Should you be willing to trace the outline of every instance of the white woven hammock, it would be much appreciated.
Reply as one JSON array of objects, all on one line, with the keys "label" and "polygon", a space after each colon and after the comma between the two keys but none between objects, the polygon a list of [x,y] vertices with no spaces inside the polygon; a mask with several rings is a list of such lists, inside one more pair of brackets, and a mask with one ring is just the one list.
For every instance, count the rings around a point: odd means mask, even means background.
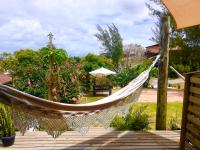
[{"label": "white woven hammock", "polygon": [[149,68],[143,72],[126,86],[115,93],[107,97],[97,101],[85,104],[66,104],[54,102],[33,96],[4,85],[0,85],[0,101],[12,107],[12,115],[16,128],[20,130],[23,135],[28,128],[34,128],[39,127],[44,130],[55,138],[59,136],[62,133],[69,130],[75,130],[83,134],[87,133],[90,127],[97,123],[105,128],[109,127],[111,122],[116,114],[122,115],[126,115],[128,112],[128,110],[132,103],[137,101],[140,95],[143,85],[148,78],[149,77],[149,73],[159,58],[159,55],[157,57]]}]

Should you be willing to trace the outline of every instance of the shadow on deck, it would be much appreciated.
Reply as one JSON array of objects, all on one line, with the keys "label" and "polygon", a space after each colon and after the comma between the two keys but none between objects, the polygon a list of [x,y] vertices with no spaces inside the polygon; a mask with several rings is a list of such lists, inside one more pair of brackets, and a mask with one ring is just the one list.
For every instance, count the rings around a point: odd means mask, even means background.
[{"label": "shadow on deck", "polygon": [[157,150],[170,149],[179,149],[179,145],[180,131],[151,131],[145,132],[123,131],[115,131],[110,129],[106,130],[101,128],[94,128],[89,131],[89,133],[83,136],[78,133],[74,131],[70,131],[63,134],[58,138],[54,139],[50,136],[43,132],[30,132],[22,136],[17,132],[16,140],[15,144],[11,147],[7,148],[3,148],[0,144],[0,149],[19,150],[33,150],[44,149],[48,150],[53,149],[59,149],[66,150],[64,149],[75,150],[98,150],[102,149],[106,150],[110,149],[115,150],[113,149],[123,150],[127,149],[132,150],[136,149],[140,150],[147,149]]}]

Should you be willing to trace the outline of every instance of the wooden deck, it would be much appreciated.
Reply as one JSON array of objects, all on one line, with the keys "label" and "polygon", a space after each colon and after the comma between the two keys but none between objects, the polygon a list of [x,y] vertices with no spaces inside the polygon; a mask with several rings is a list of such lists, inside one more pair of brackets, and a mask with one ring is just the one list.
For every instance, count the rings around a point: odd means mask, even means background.
[{"label": "wooden deck", "polygon": [[3,148],[0,142],[0,149],[19,150],[43,150],[58,149],[65,150],[63,149],[76,150],[94,150],[98,149],[106,150],[110,149],[115,150],[113,149],[123,150],[127,149],[132,150],[136,149],[139,150],[149,149],[156,150],[166,150],[166,149],[170,150],[179,149],[179,141],[180,131],[153,131],[145,132],[123,131],[114,131],[110,129],[106,130],[102,128],[93,128],[87,134],[83,136],[78,133],[74,131],[67,132],[61,135],[59,138],[55,139],[48,135],[44,132],[30,132],[25,134],[25,136],[21,136],[18,132],[17,134],[15,144],[11,147]]}]

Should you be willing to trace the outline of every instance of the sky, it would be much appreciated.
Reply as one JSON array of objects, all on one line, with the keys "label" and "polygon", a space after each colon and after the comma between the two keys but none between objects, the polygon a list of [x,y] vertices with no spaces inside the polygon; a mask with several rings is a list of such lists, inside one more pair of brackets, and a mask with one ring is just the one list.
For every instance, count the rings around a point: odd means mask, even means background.
[{"label": "sky", "polygon": [[104,28],[108,25],[114,23],[117,27],[123,39],[123,44],[139,44],[145,47],[154,43],[150,39],[153,35],[152,29],[155,25],[155,19],[149,13],[149,11],[145,4],[149,0],[0,0],[0,52],[13,52],[20,49],[32,49],[36,50],[47,45],[48,40],[47,36],[49,32],[52,32],[54,36],[53,42],[56,48],[62,48],[66,50],[70,56],[83,56],[90,52],[98,54],[104,50],[101,47],[101,42],[98,41],[94,35],[97,31],[96,26],[98,24]]}]

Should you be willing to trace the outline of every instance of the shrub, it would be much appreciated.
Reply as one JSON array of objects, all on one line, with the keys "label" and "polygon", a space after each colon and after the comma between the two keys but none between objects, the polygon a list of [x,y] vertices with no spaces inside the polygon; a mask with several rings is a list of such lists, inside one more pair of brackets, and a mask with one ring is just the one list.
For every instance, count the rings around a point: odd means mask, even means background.
[{"label": "shrub", "polygon": [[180,128],[181,130],[180,125],[177,120],[179,120],[176,118],[178,118],[177,114],[177,110],[176,109],[176,113],[175,117],[171,117],[171,119],[169,121],[169,129],[172,130],[180,130]]},{"label": "shrub", "polygon": [[[174,65],[176,64],[171,65],[180,73],[183,74],[191,71],[191,69],[189,65],[178,64]],[[169,77],[173,78],[177,78],[179,76],[171,69],[169,69]]]},{"label": "shrub", "polygon": [[113,127],[117,130],[122,130],[123,131],[124,130],[128,130],[128,128],[127,128],[125,119],[121,117],[118,115],[116,115],[111,124],[111,127]]},{"label": "shrub", "polygon": [[171,118],[169,121],[169,129],[172,130],[180,130],[180,126],[175,118]]},{"label": "shrub", "polygon": [[122,69],[117,75],[112,78],[114,85],[117,86],[123,87],[127,85],[129,81],[131,81],[133,75],[131,74],[132,72],[125,68],[126,69]]},{"label": "shrub", "polygon": [[154,77],[157,78],[158,76],[158,69],[159,68],[156,67],[152,68],[152,69],[150,73],[150,77]]},{"label": "shrub", "polygon": [[6,137],[15,135],[15,130],[13,122],[11,118],[11,116],[10,111],[8,107],[2,104],[0,104],[0,125],[1,129],[0,131],[3,137]]},{"label": "shrub", "polygon": [[146,70],[149,66],[151,62],[152,61],[146,60],[148,61],[143,61],[145,62],[141,65],[135,67],[129,68],[125,68],[120,71],[113,79],[113,82],[115,86],[119,86],[122,87],[126,86],[129,82],[135,78],[142,72]]},{"label": "shrub", "polygon": [[[199,52],[200,54],[200,49],[198,47],[194,48],[190,47],[192,48],[183,48],[182,50],[176,51],[169,51],[169,61],[170,65],[171,65],[181,73],[185,73],[195,71],[200,69],[200,57]],[[177,76],[170,68],[169,71],[169,77],[177,77]]]},{"label": "shrub", "polygon": [[149,123],[150,125],[149,117],[150,117],[145,111],[147,107],[147,105],[143,105],[138,108],[134,110],[133,109],[133,108],[130,109],[128,114],[123,118],[118,116],[115,117],[111,124],[111,127],[113,127],[118,130],[134,130],[136,131],[141,130],[145,130],[149,129]]}]

